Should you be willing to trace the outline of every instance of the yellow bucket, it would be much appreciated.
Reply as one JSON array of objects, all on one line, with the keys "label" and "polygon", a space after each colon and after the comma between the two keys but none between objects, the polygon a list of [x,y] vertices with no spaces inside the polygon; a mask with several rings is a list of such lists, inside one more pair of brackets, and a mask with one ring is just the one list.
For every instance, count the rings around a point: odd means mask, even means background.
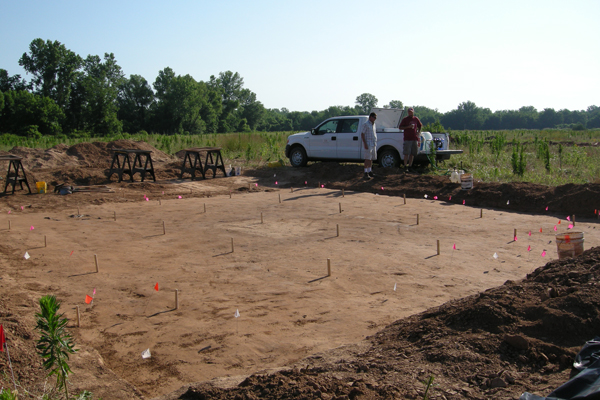
[{"label": "yellow bucket", "polygon": [[558,258],[561,259],[578,256],[583,253],[584,247],[583,248],[584,240],[584,232],[567,232],[569,233],[558,234],[555,236],[557,247]]},{"label": "yellow bucket", "polygon": [[40,194],[47,193],[47,186],[46,182],[36,182],[37,193]]}]

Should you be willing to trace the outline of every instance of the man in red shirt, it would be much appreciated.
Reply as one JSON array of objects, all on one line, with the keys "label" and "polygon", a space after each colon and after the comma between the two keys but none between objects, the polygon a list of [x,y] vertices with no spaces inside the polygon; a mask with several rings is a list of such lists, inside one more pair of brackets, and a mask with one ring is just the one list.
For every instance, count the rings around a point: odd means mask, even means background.
[{"label": "man in red shirt", "polygon": [[420,144],[420,133],[423,126],[419,118],[414,116],[414,110],[412,107],[408,109],[408,116],[402,119],[398,128],[404,130],[404,140],[403,149],[405,170],[408,171],[412,166],[415,157],[418,153]]}]

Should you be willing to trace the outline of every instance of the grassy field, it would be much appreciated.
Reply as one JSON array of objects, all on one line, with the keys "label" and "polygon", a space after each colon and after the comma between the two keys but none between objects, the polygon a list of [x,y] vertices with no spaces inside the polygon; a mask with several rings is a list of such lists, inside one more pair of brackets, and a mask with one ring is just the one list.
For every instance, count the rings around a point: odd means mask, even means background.
[{"label": "grassy field", "polygon": [[[515,130],[511,131],[451,131],[451,148],[465,150],[462,155],[452,156],[450,160],[435,166],[429,166],[424,172],[430,174],[447,174],[449,169],[460,168],[473,174],[478,180],[509,182],[515,181],[536,183],[554,186],[569,183],[587,183],[600,181],[600,146],[595,145],[600,141],[600,130],[575,131],[571,130]],[[222,147],[226,158],[251,166],[260,166],[270,161],[283,160],[287,163],[284,154],[287,136],[294,132],[264,132],[194,135],[177,135],[167,136],[142,132],[137,134],[124,134],[111,137],[89,138],[44,137],[40,139],[30,139],[13,135],[0,135],[0,150],[8,151],[15,146],[38,148],[49,148],[61,143],[71,145],[82,142],[99,141],[109,141],[124,139],[145,141],[160,150],[169,154],[173,154],[184,148],[194,147],[215,146]]]}]

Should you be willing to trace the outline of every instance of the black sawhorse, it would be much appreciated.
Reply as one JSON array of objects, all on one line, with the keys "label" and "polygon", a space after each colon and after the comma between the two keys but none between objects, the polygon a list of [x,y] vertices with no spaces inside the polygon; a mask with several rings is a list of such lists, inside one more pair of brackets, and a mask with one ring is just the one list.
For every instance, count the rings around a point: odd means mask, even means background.
[{"label": "black sawhorse", "polygon": [[[115,149],[112,162],[109,170],[108,179],[115,173],[118,175],[118,183],[123,180],[123,175],[126,174],[130,176],[130,182],[134,181],[134,174],[139,172],[141,175],[141,181],[143,182],[147,173],[151,175],[154,181],[156,181],[151,155],[152,151],[127,149]],[[134,154],[133,166],[131,165],[130,154]],[[145,163],[141,161],[145,157]]]},{"label": "black sawhorse", "polygon": [[[22,157],[17,156],[13,155],[8,155],[6,156],[0,156],[0,161],[9,161],[9,164],[6,177],[6,181],[4,191],[5,194],[10,183],[12,186],[12,193],[13,195],[18,182],[22,191],[24,182],[30,194],[32,193],[21,161]],[[11,169],[14,169],[14,171],[11,176]],[[21,172],[22,176],[19,176]]]},{"label": "black sawhorse", "polygon": [[[203,179],[206,179],[206,174],[209,170],[213,172],[213,179],[216,175],[217,170],[221,170],[226,177],[227,175],[222,156],[220,147],[204,147],[200,148],[194,148],[186,149],[186,151],[181,169],[180,179],[183,179],[184,173],[191,173],[191,179],[195,180],[197,170],[201,173]],[[201,153],[206,153],[204,164],[202,162]]]}]

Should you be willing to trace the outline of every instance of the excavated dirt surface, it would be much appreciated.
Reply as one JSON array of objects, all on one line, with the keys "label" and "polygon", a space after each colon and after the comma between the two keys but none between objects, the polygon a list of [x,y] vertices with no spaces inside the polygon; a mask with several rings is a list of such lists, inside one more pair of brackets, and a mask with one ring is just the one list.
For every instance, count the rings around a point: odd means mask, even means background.
[{"label": "excavated dirt surface", "polygon": [[[516,399],[525,391],[543,396],[569,379],[574,356],[585,342],[600,332],[600,240],[596,210],[600,207],[600,183],[554,187],[522,183],[508,184],[475,182],[474,189],[463,191],[445,176],[428,176],[375,168],[376,179],[364,182],[359,164],[315,163],[299,170],[288,167],[249,169],[232,159],[224,163],[242,166],[242,177],[178,181],[181,161],[140,142],[122,141],[55,147],[48,150],[16,148],[9,153],[22,156],[30,184],[43,180],[51,185],[107,185],[114,193],[86,192],[64,196],[28,194],[21,190],[0,197],[0,321],[6,332],[13,369],[12,373],[5,353],[0,353],[0,386],[11,387],[13,371],[22,396],[36,398],[53,382],[47,381],[36,350],[35,315],[39,296],[54,293],[62,302],[79,351],[71,360],[73,391],[88,389],[101,398],[212,399],[421,399],[425,394],[424,382],[433,377],[429,399]],[[106,177],[113,148],[151,149],[158,182],[117,182]],[[557,260],[553,226],[563,233],[574,217],[585,236],[586,251],[578,257]],[[101,252],[100,245],[125,232],[121,246],[101,253],[100,274],[76,269],[83,261],[66,261],[68,257]],[[174,275],[182,275],[182,308],[175,314],[171,297],[159,300],[152,288],[157,279],[163,284]],[[109,269],[122,257],[140,259],[153,252],[152,257],[183,265],[176,274],[146,265]],[[338,270],[335,257],[332,278],[323,277],[322,262],[332,250],[360,264]],[[163,239],[161,223],[167,212],[177,233],[169,243]],[[199,270],[191,246],[212,255]],[[86,305],[81,299],[91,288],[99,287],[95,305]],[[253,213],[265,212],[265,228],[246,219]],[[239,233],[236,251],[229,255],[228,243],[217,243]],[[344,243],[334,244],[335,223],[343,227]],[[137,287],[129,287],[123,282],[140,280],[152,268],[152,275]],[[81,306],[83,327],[76,328],[73,311]],[[443,256],[435,256],[435,237],[442,237]],[[288,256],[283,253],[297,242],[306,247]],[[257,280],[273,286],[272,292],[257,290]],[[142,360],[140,354],[146,347],[154,351],[151,360]],[[392,262],[410,253],[410,266]],[[198,304],[190,295],[193,286],[203,297]],[[243,289],[246,306],[231,293]],[[46,250],[39,232],[49,233],[50,241]],[[512,227],[519,228],[519,241],[511,240]],[[384,275],[386,288],[379,288],[377,273]],[[251,264],[256,277],[241,276]],[[496,223],[508,235],[492,232]],[[25,263],[22,255],[26,249],[33,257]],[[270,329],[244,318],[251,315]],[[195,272],[211,274],[195,281]],[[235,308],[240,308],[240,322],[234,319]],[[241,233],[254,235],[254,241],[245,240]],[[414,222],[416,213],[422,217],[420,226]],[[498,247],[499,261],[490,257]],[[305,301],[308,316],[299,311]],[[536,252],[523,250],[529,242]],[[177,280],[163,285],[175,289]],[[69,225],[70,233],[56,234]],[[52,250],[57,242],[65,251]],[[457,252],[447,251],[454,241]],[[315,245],[306,240],[316,235]],[[542,247],[549,255],[540,258]]]}]

